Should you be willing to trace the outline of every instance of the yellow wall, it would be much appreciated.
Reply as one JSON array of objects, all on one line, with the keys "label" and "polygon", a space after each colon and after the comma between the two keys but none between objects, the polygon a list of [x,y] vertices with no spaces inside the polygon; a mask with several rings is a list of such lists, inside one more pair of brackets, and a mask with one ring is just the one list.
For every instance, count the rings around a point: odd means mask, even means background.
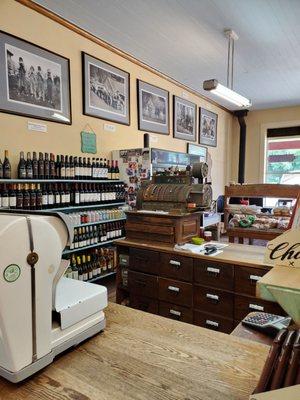
[{"label": "yellow wall", "polygon": [[[70,59],[70,64],[72,103],[72,126],[49,122],[40,121],[47,124],[48,132],[43,134],[27,131],[27,123],[31,118],[0,113],[0,129],[1,133],[0,146],[2,159],[4,149],[8,149],[13,168],[16,167],[19,151],[37,151],[72,154],[76,155],[80,154],[80,132],[88,122],[97,135],[97,147],[100,154],[107,157],[110,151],[116,149],[139,147],[143,146],[143,132],[137,130],[136,82],[137,78],[166,89],[170,92],[170,106],[172,105],[171,98],[173,94],[181,96],[183,89],[170,82],[81,36],[40,14],[12,0],[0,0],[0,25],[2,30],[58,53]],[[131,126],[115,124],[117,130],[113,133],[103,131],[103,125],[106,121],[82,115],[82,107],[81,56],[81,50],[129,72],[131,77]],[[189,100],[218,114],[218,148],[209,148],[213,161],[212,177],[213,181],[214,197],[223,192],[224,186],[230,178],[231,169],[229,153],[231,146],[231,135],[232,115],[218,107],[188,92]],[[158,140],[151,146],[171,150],[186,151],[186,142],[173,138],[172,133],[168,136],[154,135]],[[170,107],[170,123],[172,120],[172,107]]]},{"label": "yellow wall", "polygon": [[[300,125],[300,106],[293,107],[270,109],[254,111],[250,111],[246,118],[247,130],[246,153],[245,178],[245,182],[250,183],[263,183],[263,164],[264,152],[263,143],[267,128],[275,128]],[[238,124],[234,121],[234,132],[232,146],[233,144],[232,151],[233,156],[232,165],[232,171],[231,176],[236,182],[237,176],[239,143]]]}]

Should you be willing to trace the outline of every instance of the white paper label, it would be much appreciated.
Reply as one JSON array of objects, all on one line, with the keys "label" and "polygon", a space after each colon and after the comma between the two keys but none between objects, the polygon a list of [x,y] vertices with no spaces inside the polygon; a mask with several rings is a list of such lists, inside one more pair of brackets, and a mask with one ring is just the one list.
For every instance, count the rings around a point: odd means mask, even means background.
[{"label": "white paper label", "polygon": [[115,132],[116,130],[116,126],[111,124],[105,123],[104,124],[104,130],[110,132]]},{"label": "white paper label", "polygon": [[33,131],[35,131],[45,133],[47,132],[47,126],[46,124],[42,124],[28,121],[28,130]]}]

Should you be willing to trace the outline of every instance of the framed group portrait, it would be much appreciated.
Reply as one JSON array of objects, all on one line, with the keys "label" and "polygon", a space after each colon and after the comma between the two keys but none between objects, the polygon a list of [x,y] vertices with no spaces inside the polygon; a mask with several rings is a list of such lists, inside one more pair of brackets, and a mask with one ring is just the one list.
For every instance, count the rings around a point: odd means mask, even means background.
[{"label": "framed group portrait", "polygon": [[218,115],[214,113],[203,108],[200,108],[199,115],[199,143],[205,145],[215,147],[217,146],[217,129]]},{"label": "framed group portrait", "polygon": [[197,131],[196,122],[197,108],[196,104],[184,99],[174,95],[173,98],[173,134],[174,138],[181,139],[194,142],[197,140]]}]

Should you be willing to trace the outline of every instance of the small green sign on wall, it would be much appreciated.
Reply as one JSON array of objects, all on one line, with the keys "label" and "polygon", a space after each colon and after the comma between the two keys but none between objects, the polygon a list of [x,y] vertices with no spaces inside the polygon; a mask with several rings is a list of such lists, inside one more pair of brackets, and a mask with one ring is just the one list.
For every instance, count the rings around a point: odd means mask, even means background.
[{"label": "small green sign on wall", "polygon": [[82,131],[81,132],[81,151],[84,153],[89,153],[96,154],[97,150],[96,141],[96,134],[92,132]]}]

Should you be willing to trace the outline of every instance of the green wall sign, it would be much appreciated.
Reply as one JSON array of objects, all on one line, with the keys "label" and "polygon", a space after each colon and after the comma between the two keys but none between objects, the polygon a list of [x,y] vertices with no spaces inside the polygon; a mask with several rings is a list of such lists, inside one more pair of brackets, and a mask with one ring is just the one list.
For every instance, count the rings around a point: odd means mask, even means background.
[{"label": "green wall sign", "polygon": [[94,133],[83,131],[81,131],[81,151],[84,153],[89,153],[96,154],[97,150],[96,141],[96,134]]}]

